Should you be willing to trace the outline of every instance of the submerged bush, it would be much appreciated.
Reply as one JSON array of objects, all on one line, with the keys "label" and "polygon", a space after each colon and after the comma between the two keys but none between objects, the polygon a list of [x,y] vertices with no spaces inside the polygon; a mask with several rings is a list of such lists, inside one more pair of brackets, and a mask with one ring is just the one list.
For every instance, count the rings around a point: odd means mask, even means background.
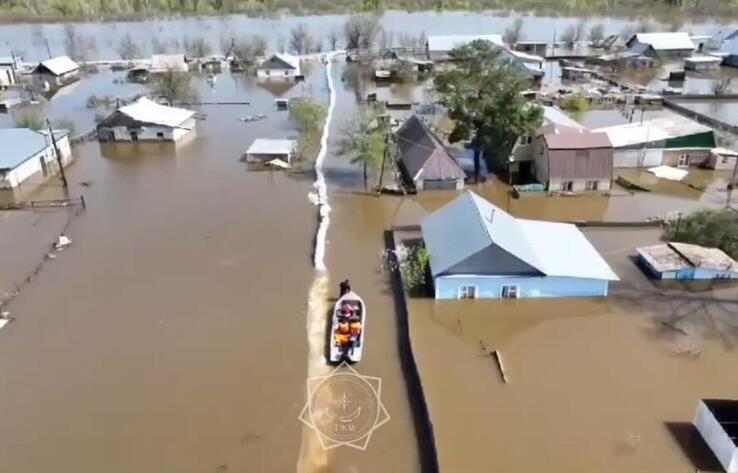
[{"label": "submerged bush", "polygon": [[701,210],[684,217],[680,216],[667,220],[663,238],[669,241],[688,243],[709,247],[717,247],[733,258],[738,260],[738,213],[731,209],[723,209],[719,210]]}]

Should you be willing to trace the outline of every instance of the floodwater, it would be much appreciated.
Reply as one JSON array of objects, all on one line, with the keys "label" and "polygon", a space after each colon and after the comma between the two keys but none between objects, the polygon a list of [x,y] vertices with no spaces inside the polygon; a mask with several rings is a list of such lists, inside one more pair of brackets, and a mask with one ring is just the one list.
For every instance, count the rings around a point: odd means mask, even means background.
[{"label": "floodwater", "polygon": [[679,105],[695,112],[700,113],[712,118],[720,121],[730,126],[738,126],[738,101],[726,99],[727,100],[688,100],[678,101]]}]

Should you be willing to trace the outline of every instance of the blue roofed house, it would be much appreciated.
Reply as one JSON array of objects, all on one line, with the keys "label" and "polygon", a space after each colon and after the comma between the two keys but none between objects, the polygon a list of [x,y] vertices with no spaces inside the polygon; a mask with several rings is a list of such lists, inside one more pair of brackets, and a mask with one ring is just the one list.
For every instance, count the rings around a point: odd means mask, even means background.
[{"label": "blue roofed house", "polygon": [[423,239],[430,256],[430,268],[435,283],[435,299],[491,298],[583,297],[607,296],[609,283],[619,278],[576,226],[569,224],[522,219],[513,216],[468,190],[450,203],[425,218],[421,223]]},{"label": "blue roofed house", "polygon": [[[31,130],[26,128],[9,128],[0,130],[0,143],[2,143],[2,151],[0,155],[0,189],[16,188],[23,182],[36,175],[47,176],[51,170],[57,166],[55,152],[48,132]],[[65,130],[55,130],[54,134],[60,154],[61,161],[65,166],[71,159],[71,152],[69,140],[69,132]]]}]

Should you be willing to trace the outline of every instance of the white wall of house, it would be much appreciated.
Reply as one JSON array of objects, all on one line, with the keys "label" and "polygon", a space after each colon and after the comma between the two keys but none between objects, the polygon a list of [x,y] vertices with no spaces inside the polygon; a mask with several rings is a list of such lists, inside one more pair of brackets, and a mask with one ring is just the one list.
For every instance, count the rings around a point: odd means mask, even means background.
[{"label": "white wall of house", "polygon": [[7,87],[16,84],[15,72],[14,67],[7,65],[3,65],[5,66],[0,66],[0,86]]},{"label": "white wall of house", "polygon": [[589,191],[596,192],[606,192],[610,190],[612,181],[605,179],[552,179],[547,182],[549,192],[565,191],[578,192],[585,192]]},{"label": "white wall of house", "polygon": [[297,70],[293,69],[257,69],[257,78],[266,79],[277,79],[284,78],[291,79],[296,77]]},{"label": "white wall of house", "polygon": [[163,126],[148,126],[137,128],[129,128],[124,126],[116,127],[101,127],[100,134],[112,132],[114,141],[134,141],[133,137],[135,135],[137,139],[135,141],[177,141],[190,134],[194,134],[196,130],[195,120],[191,119],[186,122],[180,127],[174,128]]},{"label": "white wall of house", "polygon": [[661,165],[663,160],[664,150],[662,149],[625,149],[622,148],[614,150],[613,159],[613,164],[615,168],[655,167]]},{"label": "white wall of house", "polygon": [[[48,173],[58,168],[56,158],[52,145],[50,143],[45,149],[34,155],[7,173],[4,179],[0,179],[0,188],[15,188],[31,177],[37,174],[44,176],[44,170]],[[68,137],[64,137],[57,141],[63,165],[66,166],[71,160],[71,149]]]},{"label": "white wall of house", "polygon": [[700,400],[694,422],[694,425],[717,458],[727,473],[738,473],[738,449],[705,404]]}]

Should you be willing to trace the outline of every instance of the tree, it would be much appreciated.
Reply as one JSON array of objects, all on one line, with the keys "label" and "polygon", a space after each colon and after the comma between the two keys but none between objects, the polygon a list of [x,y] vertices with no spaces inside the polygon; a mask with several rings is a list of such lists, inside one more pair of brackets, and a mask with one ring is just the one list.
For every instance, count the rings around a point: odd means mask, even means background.
[{"label": "tree", "polygon": [[562,99],[560,104],[561,108],[569,112],[574,113],[582,113],[588,111],[591,107],[590,101],[582,92],[578,93],[571,94]]},{"label": "tree", "polygon": [[133,40],[129,33],[126,33],[121,40],[117,51],[122,60],[130,60],[134,59],[141,58],[143,54],[142,55],[141,48]]},{"label": "tree", "polygon": [[719,210],[700,210],[683,218],[679,217],[667,220],[663,238],[670,241],[689,243],[709,247],[717,247],[733,258],[738,258],[738,214],[730,208]]},{"label": "tree", "polygon": [[526,80],[510,67],[509,63],[501,59],[500,48],[487,41],[477,40],[453,50],[450,54],[454,67],[439,72],[433,80],[441,105],[445,106],[454,125],[449,137],[450,142],[470,141],[474,154],[475,178],[479,178],[481,157],[484,153],[495,159],[507,158],[519,136],[531,134],[542,122],[542,109],[525,101],[521,93],[529,87]]},{"label": "tree", "polygon": [[73,59],[80,61],[84,61],[89,59],[91,55],[93,55],[96,50],[95,42],[93,38],[84,36],[77,33],[76,28],[71,24],[64,25],[65,47],[66,54]]},{"label": "tree", "polygon": [[381,28],[378,17],[374,15],[361,14],[363,15],[352,15],[347,21],[344,27],[344,33],[346,45],[346,49],[350,50],[355,49],[371,49]]},{"label": "tree", "polygon": [[351,164],[362,164],[364,184],[366,188],[368,184],[368,169],[379,169],[387,147],[387,121],[380,117],[375,109],[365,106],[359,108],[351,120],[347,122],[341,131],[341,135],[338,141],[339,153],[349,157]]},{"label": "tree", "polygon": [[232,53],[240,60],[248,63],[253,62],[256,58],[264,55],[267,47],[267,41],[263,37],[256,35],[252,35],[240,38],[236,42]]},{"label": "tree", "polygon": [[184,46],[187,56],[195,58],[203,58],[211,54],[212,50],[209,44],[201,36],[196,38],[190,39],[185,38],[184,42]]},{"label": "tree", "polygon": [[712,83],[712,89],[713,95],[722,95],[726,94],[731,87],[733,80],[732,76],[731,78],[724,78]]},{"label": "tree", "polygon": [[310,154],[317,149],[323,125],[327,112],[324,106],[308,98],[298,98],[290,101],[290,109],[289,111],[290,119],[300,133],[298,140],[298,152],[303,158]]},{"label": "tree", "polygon": [[561,40],[566,43],[570,46],[573,46],[577,42],[581,40],[584,36],[584,32],[587,24],[583,21],[579,22],[571,25],[563,32],[561,36]]},{"label": "tree", "polygon": [[337,50],[337,47],[339,39],[339,35],[337,31],[332,29],[329,33],[328,37],[328,41],[331,52]]},{"label": "tree", "polygon": [[289,41],[290,49],[299,55],[307,54],[312,50],[314,41],[313,38],[305,24],[301,23],[291,29]]},{"label": "tree", "polygon": [[176,101],[185,101],[194,98],[195,94],[190,83],[190,75],[185,72],[179,72],[169,68],[166,72],[156,75],[153,82],[153,92],[156,96],[164,98],[170,106]]},{"label": "tree", "polygon": [[589,34],[589,40],[593,42],[593,43],[597,43],[601,42],[604,38],[604,24],[596,24],[591,27]]},{"label": "tree", "polygon": [[522,34],[522,30],[524,23],[523,18],[516,18],[512,25],[505,30],[503,37],[504,42],[510,45],[514,45],[523,38]]}]

